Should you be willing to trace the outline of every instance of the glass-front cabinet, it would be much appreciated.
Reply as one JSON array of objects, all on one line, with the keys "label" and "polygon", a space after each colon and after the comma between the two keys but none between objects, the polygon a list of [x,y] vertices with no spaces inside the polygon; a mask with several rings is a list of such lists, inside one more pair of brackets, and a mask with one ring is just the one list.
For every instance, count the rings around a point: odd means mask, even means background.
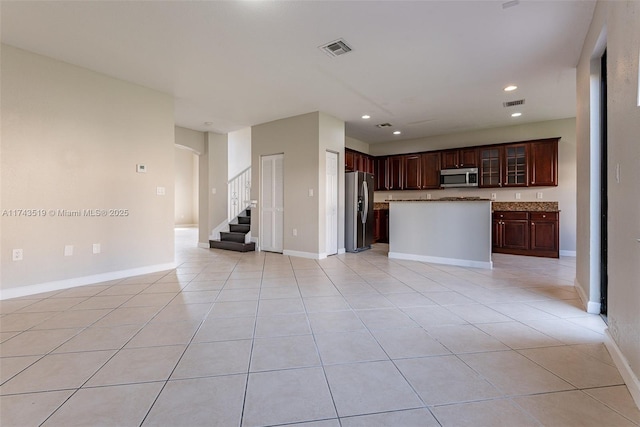
[{"label": "glass-front cabinet", "polygon": [[527,186],[529,182],[528,155],[528,145],[524,143],[506,145],[483,147],[479,149],[479,163],[480,187],[510,187]]},{"label": "glass-front cabinet", "polygon": [[495,147],[491,148],[486,148],[480,149],[480,178],[479,187],[499,187],[501,184],[501,154],[500,156],[501,148],[499,147]]},{"label": "glass-front cabinet", "polygon": [[512,144],[504,147],[505,178],[503,182],[503,186],[527,186],[528,184],[527,144]]}]

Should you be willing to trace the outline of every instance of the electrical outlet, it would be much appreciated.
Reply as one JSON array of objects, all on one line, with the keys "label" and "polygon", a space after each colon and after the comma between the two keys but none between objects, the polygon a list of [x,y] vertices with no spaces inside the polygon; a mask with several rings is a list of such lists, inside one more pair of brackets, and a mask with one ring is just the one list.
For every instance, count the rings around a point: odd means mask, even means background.
[{"label": "electrical outlet", "polygon": [[157,195],[165,195],[165,187],[157,187],[156,192]]},{"label": "electrical outlet", "polygon": [[23,260],[23,250],[21,249],[13,249],[12,256],[12,260],[15,261],[19,261]]},{"label": "electrical outlet", "polygon": [[94,243],[93,246],[93,254],[97,254],[101,253],[101,244],[99,243]]},{"label": "electrical outlet", "polygon": [[431,200],[431,198],[432,198],[430,193],[427,193],[426,198],[427,200]]},{"label": "electrical outlet", "polygon": [[73,245],[65,245],[64,250],[64,256],[72,256],[73,254]]},{"label": "electrical outlet", "polygon": [[515,193],[515,198],[516,200],[520,200],[521,198],[521,193]]},{"label": "electrical outlet", "polygon": [[541,192],[537,192],[537,199],[543,199],[543,193]]},{"label": "electrical outlet", "polygon": [[308,188],[308,197],[313,197],[314,191],[311,187],[309,190]]},{"label": "electrical outlet", "polygon": [[297,236],[297,229],[294,228],[292,231],[293,236]]},{"label": "electrical outlet", "polygon": [[497,198],[497,194],[495,193],[491,193],[491,200],[496,200]]}]

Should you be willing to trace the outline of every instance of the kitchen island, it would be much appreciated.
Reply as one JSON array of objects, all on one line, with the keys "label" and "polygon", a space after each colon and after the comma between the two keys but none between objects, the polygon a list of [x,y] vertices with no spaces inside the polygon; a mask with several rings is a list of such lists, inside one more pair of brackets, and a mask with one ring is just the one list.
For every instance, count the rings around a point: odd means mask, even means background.
[{"label": "kitchen island", "polygon": [[446,198],[437,200],[389,200],[389,258],[419,261],[469,267],[492,268],[491,252],[492,248],[491,232],[492,226],[491,201],[487,199],[471,198]]}]

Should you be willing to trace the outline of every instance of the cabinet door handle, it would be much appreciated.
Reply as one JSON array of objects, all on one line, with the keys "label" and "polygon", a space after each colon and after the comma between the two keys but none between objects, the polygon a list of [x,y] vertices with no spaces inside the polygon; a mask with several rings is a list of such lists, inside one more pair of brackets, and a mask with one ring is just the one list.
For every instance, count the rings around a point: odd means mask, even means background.
[{"label": "cabinet door handle", "polygon": [[531,225],[534,226],[535,226],[535,223],[532,222]]}]

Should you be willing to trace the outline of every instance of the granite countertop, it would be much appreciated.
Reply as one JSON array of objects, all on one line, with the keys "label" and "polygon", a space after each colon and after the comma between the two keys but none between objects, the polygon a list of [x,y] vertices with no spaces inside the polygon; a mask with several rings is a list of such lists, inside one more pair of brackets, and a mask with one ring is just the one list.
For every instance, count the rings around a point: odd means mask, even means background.
[{"label": "granite countertop", "polygon": [[494,201],[492,204],[492,211],[533,211],[556,212],[560,212],[557,201],[553,202],[552,201],[540,202],[500,202]]},{"label": "granite countertop", "polygon": [[[529,211],[560,212],[557,201],[533,202],[529,201],[521,202],[512,202],[492,201],[492,211]],[[443,197],[445,198],[433,199],[408,199],[390,200],[383,202],[374,202],[374,210],[380,210],[389,209],[389,202],[414,202],[451,201],[491,201],[488,199],[484,199],[477,197]]]}]

